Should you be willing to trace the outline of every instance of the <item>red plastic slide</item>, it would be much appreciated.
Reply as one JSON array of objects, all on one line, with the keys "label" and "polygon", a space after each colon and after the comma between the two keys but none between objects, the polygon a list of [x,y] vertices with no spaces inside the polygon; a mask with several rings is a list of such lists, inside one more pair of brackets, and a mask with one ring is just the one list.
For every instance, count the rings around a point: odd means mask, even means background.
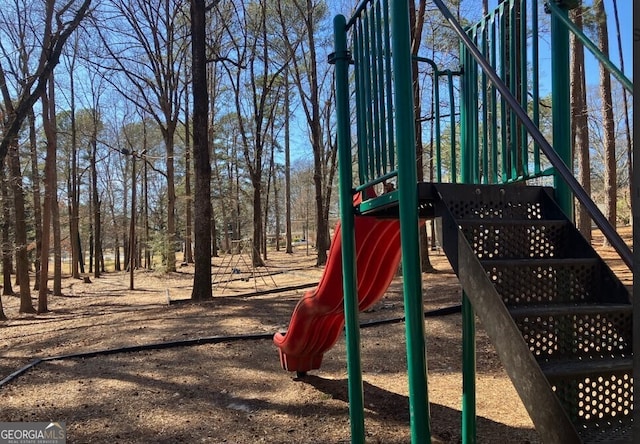
[{"label": "red plastic slide", "polygon": [[[278,348],[282,367],[289,371],[303,372],[320,368],[323,354],[335,344],[343,329],[344,317],[342,271],[341,230],[338,222],[331,246],[326,266],[318,287],[305,293],[296,306],[286,333],[275,333],[273,341]],[[368,217],[355,217],[358,305],[360,311],[367,309],[380,299],[388,287],[397,270],[401,254],[399,224],[397,220],[387,220]]]}]

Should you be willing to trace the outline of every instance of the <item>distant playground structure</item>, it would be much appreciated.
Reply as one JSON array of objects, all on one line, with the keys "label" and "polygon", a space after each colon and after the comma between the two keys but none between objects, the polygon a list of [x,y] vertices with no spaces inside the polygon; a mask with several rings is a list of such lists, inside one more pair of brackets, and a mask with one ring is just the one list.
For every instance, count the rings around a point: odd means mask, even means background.
[{"label": "distant playground structure", "polygon": [[[438,218],[441,222],[442,246],[462,286],[463,349],[462,442],[476,443],[475,354],[475,318],[481,321],[544,443],[632,443],[638,414],[634,410],[634,343],[633,316],[640,318],[640,304],[632,307],[629,292],[573,225],[574,198],[586,208],[595,223],[631,270],[638,261],[640,246],[631,251],[572,174],[569,92],[569,33],[573,33],[632,94],[632,84],[569,20],[566,12],[576,4],[567,0],[548,1],[543,5],[551,20],[552,142],[547,141],[539,127],[540,70],[539,66],[538,17],[541,6],[536,0],[506,0],[480,22],[464,30],[441,0],[433,0],[460,40],[460,71],[442,70],[429,58],[411,56],[408,4],[404,1],[362,0],[350,20],[338,15],[334,21],[335,50],[329,61],[335,65],[341,218],[319,286],[303,295],[293,313],[288,331],[274,334],[283,369],[301,374],[320,368],[323,354],[336,343],[344,327],[346,334],[352,443],[365,443],[363,387],[358,314],[383,296],[398,266],[402,262],[408,377],[412,443],[431,442],[423,300],[419,240],[420,221]],[[446,86],[450,109],[442,112],[435,107],[436,182],[417,182],[412,67],[414,62],[430,65],[438,94]],[[553,187],[531,185],[545,178]],[[515,2],[519,3],[521,19],[515,20]],[[440,134],[449,131],[446,147]]]}]

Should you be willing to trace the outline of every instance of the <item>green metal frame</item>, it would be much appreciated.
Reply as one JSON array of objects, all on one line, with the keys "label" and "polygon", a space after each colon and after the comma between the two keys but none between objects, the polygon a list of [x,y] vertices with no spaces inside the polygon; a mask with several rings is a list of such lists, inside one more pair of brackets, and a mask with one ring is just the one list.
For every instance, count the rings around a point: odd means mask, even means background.
[{"label": "green metal frame", "polygon": [[[408,5],[406,1],[394,0],[388,2],[378,1],[363,1],[357,8],[351,21],[339,16],[334,19],[337,111],[342,240],[344,299],[347,345],[352,443],[364,442],[364,420],[362,378],[359,348],[354,224],[353,193],[367,189],[386,180],[396,180],[398,191],[396,195],[400,213],[400,233],[402,245],[402,257],[410,412],[412,443],[430,442],[431,437],[428,402],[426,352],[419,246],[419,225],[417,199],[412,81]],[[350,127],[348,70],[350,59],[347,43],[347,32],[351,32],[354,65],[358,176],[360,185],[354,187],[352,181],[352,163]]]},{"label": "green metal frame", "polygon": [[[432,60],[421,57],[411,58],[408,4],[401,0],[362,0],[349,21],[339,15],[334,19],[335,51],[331,59],[335,63],[337,108],[343,276],[352,443],[364,443],[364,410],[357,295],[353,195],[361,191],[365,197],[359,211],[368,211],[397,203],[399,210],[406,322],[407,356],[412,443],[430,442],[431,436],[427,389],[427,370],[419,244],[417,180],[415,159],[414,114],[411,65],[415,62],[427,62],[433,69],[435,103],[440,103],[440,77],[446,78],[449,97],[450,163],[445,167],[442,160],[441,113],[438,106],[434,112],[435,132],[436,180],[441,183],[447,170],[450,182],[477,183],[506,183],[553,175],[558,200],[565,213],[572,218],[574,195],[588,207],[596,224],[602,229],[629,266],[631,254],[619,237],[607,227],[606,220],[580,186],[567,165],[571,165],[568,36],[571,30],[592,52],[588,39],[575,30],[567,17],[568,3],[557,2],[544,5],[551,16],[553,131],[553,149],[539,130],[540,110],[538,23],[539,0],[504,0],[479,23],[463,31],[441,0],[434,1],[461,39],[460,52],[461,71],[440,70]],[[463,295],[463,364],[462,439],[465,444],[476,442],[475,357],[475,314],[467,295]],[[397,190],[371,200],[367,198],[368,189],[389,181],[396,181]],[[354,146],[351,133],[350,78],[353,82],[356,121]],[[460,75],[460,118],[456,121],[456,97],[453,79]],[[354,157],[358,182],[353,183]],[[616,75],[609,62],[600,60]],[[456,151],[460,147],[459,165]]]}]

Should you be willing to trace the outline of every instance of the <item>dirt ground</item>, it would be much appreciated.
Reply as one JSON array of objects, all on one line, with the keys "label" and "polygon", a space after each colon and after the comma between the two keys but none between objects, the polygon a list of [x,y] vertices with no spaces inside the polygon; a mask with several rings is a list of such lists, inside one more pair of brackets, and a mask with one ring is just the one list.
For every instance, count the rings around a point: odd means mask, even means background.
[{"label": "dirt ground", "polygon": [[[289,287],[317,283],[323,270],[314,267],[315,258],[300,246],[293,255],[272,252],[266,268],[252,274],[246,258],[239,256],[214,259],[214,301],[200,304],[175,303],[190,297],[193,267],[186,266],[169,275],[137,270],[134,291],[129,290],[129,273],[107,273],[90,283],[68,278],[63,283],[64,296],[50,296],[50,313],[39,315],[18,315],[18,297],[3,296],[3,305],[10,320],[0,324],[0,380],[37,359],[97,351],[96,356],[71,357],[42,361],[0,387],[0,421],[65,421],[70,443],[350,443],[345,346],[344,337],[325,355],[322,367],[301,380],[280,368],[277,351],[270,338],[276,331],[285,330],[296,302],[305,290],[285,290]],[[404,323],[396,322],[361,329],[361,337],[367,443],[410,443]],[[430,411],[433,443],[460,443],[461,359],[461,314],[426,318]],[[477,400],[478,443],[540,443],[539,437],[480,325],[477,336]],[[431,260],[439,273],[423,275],[426,311],[459,304],[460,289],[443,253],[434,251]],[[403,317],[402,278],[396,278],[380,303],[361,315],[361,321]],[[274,293],[252,295],[256,290],[270,290]]]}]

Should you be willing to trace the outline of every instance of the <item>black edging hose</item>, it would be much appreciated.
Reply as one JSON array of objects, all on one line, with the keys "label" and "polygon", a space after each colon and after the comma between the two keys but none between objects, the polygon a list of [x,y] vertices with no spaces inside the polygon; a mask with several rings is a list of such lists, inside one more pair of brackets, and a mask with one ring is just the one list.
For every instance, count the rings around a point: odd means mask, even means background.
[{"label": "black edging hose", "polygon": [[[32,368],[43,362],[69,359],[88,358],[111,355],[115,354],[137,352],[151,350],[159,350],[168,348],[241,341],[250,340],[272,339],[274,332],[267,333],[255,333],[236,335],[221,335],[181,340],[162,342],[85,352],[75,353],[41,358],[37,358],[0,381],[0,388],[12,381]],[[461,304],[448,307],[423,312],[425,317],[431,317],[444,316],[459,313],[461,312]],[[383,319],[364,322],[359,325],[362,328],[372,327],[382,325],[399,323],[404,322],[405,317],[400,317]]]}]

